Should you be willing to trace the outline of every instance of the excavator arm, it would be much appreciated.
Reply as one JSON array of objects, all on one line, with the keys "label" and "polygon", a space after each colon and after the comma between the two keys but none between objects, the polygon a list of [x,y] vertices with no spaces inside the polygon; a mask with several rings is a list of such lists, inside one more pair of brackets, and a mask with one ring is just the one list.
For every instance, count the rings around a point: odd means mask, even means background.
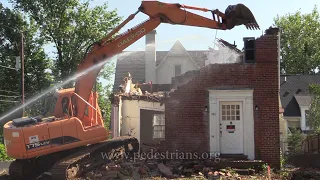
[{"label": "excavator arm", "polygon": [[[182,25],[200,27],[223,30],[227,30],[239,25],[244,25],[248,28],[253,29],[260,29],[254,17],[248,8],[241,4],[238,7],[237,5],[229,6],[225,13],[223,13],[218,10],[209,10],[209,9],[177,4],[164,3],[157,1],[142,1],[142,3],[138,10],[113,30],[105,37],[91,46],[89,51],[77,69],[77,73],[84,73],[87,69],[91,70],[77,79],[75,87],[75,93],[77,94],[85,100],[88,101],[90,94],[99,72],[103,68],[103,64],[106,63],[106,59],[110,58],[122,52],[126,48],[138,40],[157,27],[162,23],[167,23],[175,25]],[[134,16],[140,12],[144,13],[149,16],[149,19],[142,23],[117,36],[114,35],[125,25],[135,17]],[[83,100],[78,99],[77,104],[77,117],[82,119],[84,115],[86,104]],[[212,13],[213,19],[207,18],[188,11],[187,9],[197,10]],[[93,69],[90,69],[99,63],[100,66]]]}]

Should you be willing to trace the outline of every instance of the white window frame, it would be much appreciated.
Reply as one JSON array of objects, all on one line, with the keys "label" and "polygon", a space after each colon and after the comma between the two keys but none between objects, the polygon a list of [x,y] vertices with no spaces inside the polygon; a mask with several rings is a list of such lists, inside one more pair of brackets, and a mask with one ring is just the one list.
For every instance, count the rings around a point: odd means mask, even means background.
[{"label": "white window frame", "polygon": [[[307,111],[309,112],[309,116],[310,116],[310,110],[309,109],[306,109],[304,110],[304,114],[305,114],[305,124],[306,124],[305,126],[306,126],[306,128],[310,129],[310,126],[309,127],[307,122],[308,122],[308,118],[307,118]],[[309,125],[311,125],[309,124]]]},{"label": "white window frame", "polygon": [[309,107],[307,106],[300,106],[301,117],[300,118],[300,126],[302,131],[309,130],[310,130],[310,127],[307,126],[306,119],[306,112],[304,111],[309,110]]},{"label": "white window frame", "polygon": [[[165,114],[154,114],[153,119],[153,139],[165,139]],[[155,129],[158,128],[157,130]],[[159,119],[160,117],[160,121]]]}]

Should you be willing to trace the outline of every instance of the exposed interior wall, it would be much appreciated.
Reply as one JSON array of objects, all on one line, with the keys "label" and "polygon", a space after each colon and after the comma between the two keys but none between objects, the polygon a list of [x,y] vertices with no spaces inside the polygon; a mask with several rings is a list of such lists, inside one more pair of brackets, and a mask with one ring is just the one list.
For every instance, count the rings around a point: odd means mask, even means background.
[{"label": "exposed interior wall", "polygon": [[[158,102],[152,102],[140,100],[122,100],[122,104],[119,108],[119,112],[121,109],[121,120],[120,118],[121,124],[120,126],[121,130],[121,136],[127,135],[131,135],[138,139],[138,140],[141,145],[141,139],[145,138],[144,137],[145,130],[140,129],[142,128],[141,123],[145,123],[146,119],[151,115],[145,114],[141,114],[141,110],[145,110],[156,111],[164,112],[165,106],[163,103],[162,105]],[[152,118],[150,121],[152,122]]]},{"label": "exposed interior wall", "polygon": [[141,143],[147,143],[152,142],[153,138],[153,118],[155,111],[141,109],[140,112],[140,124],[141,132],[140,130],[141,135],[140,139]]}]

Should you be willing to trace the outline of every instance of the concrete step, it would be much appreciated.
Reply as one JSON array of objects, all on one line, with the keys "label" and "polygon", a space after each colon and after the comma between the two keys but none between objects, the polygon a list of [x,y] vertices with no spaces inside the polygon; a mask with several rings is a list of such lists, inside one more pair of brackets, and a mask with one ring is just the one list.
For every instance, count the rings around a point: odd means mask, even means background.
[{"label": "concrete step", "polygon": [[258,160],[235,160],[225,159],[221,159],[220,163],[217,164],[218,168],[224,169],[225,168],[239,169],[239,171],[242,170],[250,170],[254,169],[254,170],[258,171],[262,170],[262,166],[266,163],[265,162]]},{"label": "concrete step", "polygon": [[240,175],[251,175],[255,174],[255,169],[242,169],[232,168],[234,169],[231,169]]},{"label": "concrete step", "polygon": [[248,156],[247,155],[239,154],[220,154],[220,158],[230,159],[237,160],[248,160]]}]

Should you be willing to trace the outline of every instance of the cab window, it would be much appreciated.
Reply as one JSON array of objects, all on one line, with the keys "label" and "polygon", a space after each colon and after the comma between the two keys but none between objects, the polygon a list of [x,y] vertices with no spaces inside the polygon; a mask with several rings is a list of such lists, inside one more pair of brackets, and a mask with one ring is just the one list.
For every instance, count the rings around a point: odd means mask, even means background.
[{"label": "cab window", "polygon": [[69,112],[68,107],[69,109],[69,99],[66,97],[65,96],[62,100],[62,108],[63,114],[68,114]]}]

